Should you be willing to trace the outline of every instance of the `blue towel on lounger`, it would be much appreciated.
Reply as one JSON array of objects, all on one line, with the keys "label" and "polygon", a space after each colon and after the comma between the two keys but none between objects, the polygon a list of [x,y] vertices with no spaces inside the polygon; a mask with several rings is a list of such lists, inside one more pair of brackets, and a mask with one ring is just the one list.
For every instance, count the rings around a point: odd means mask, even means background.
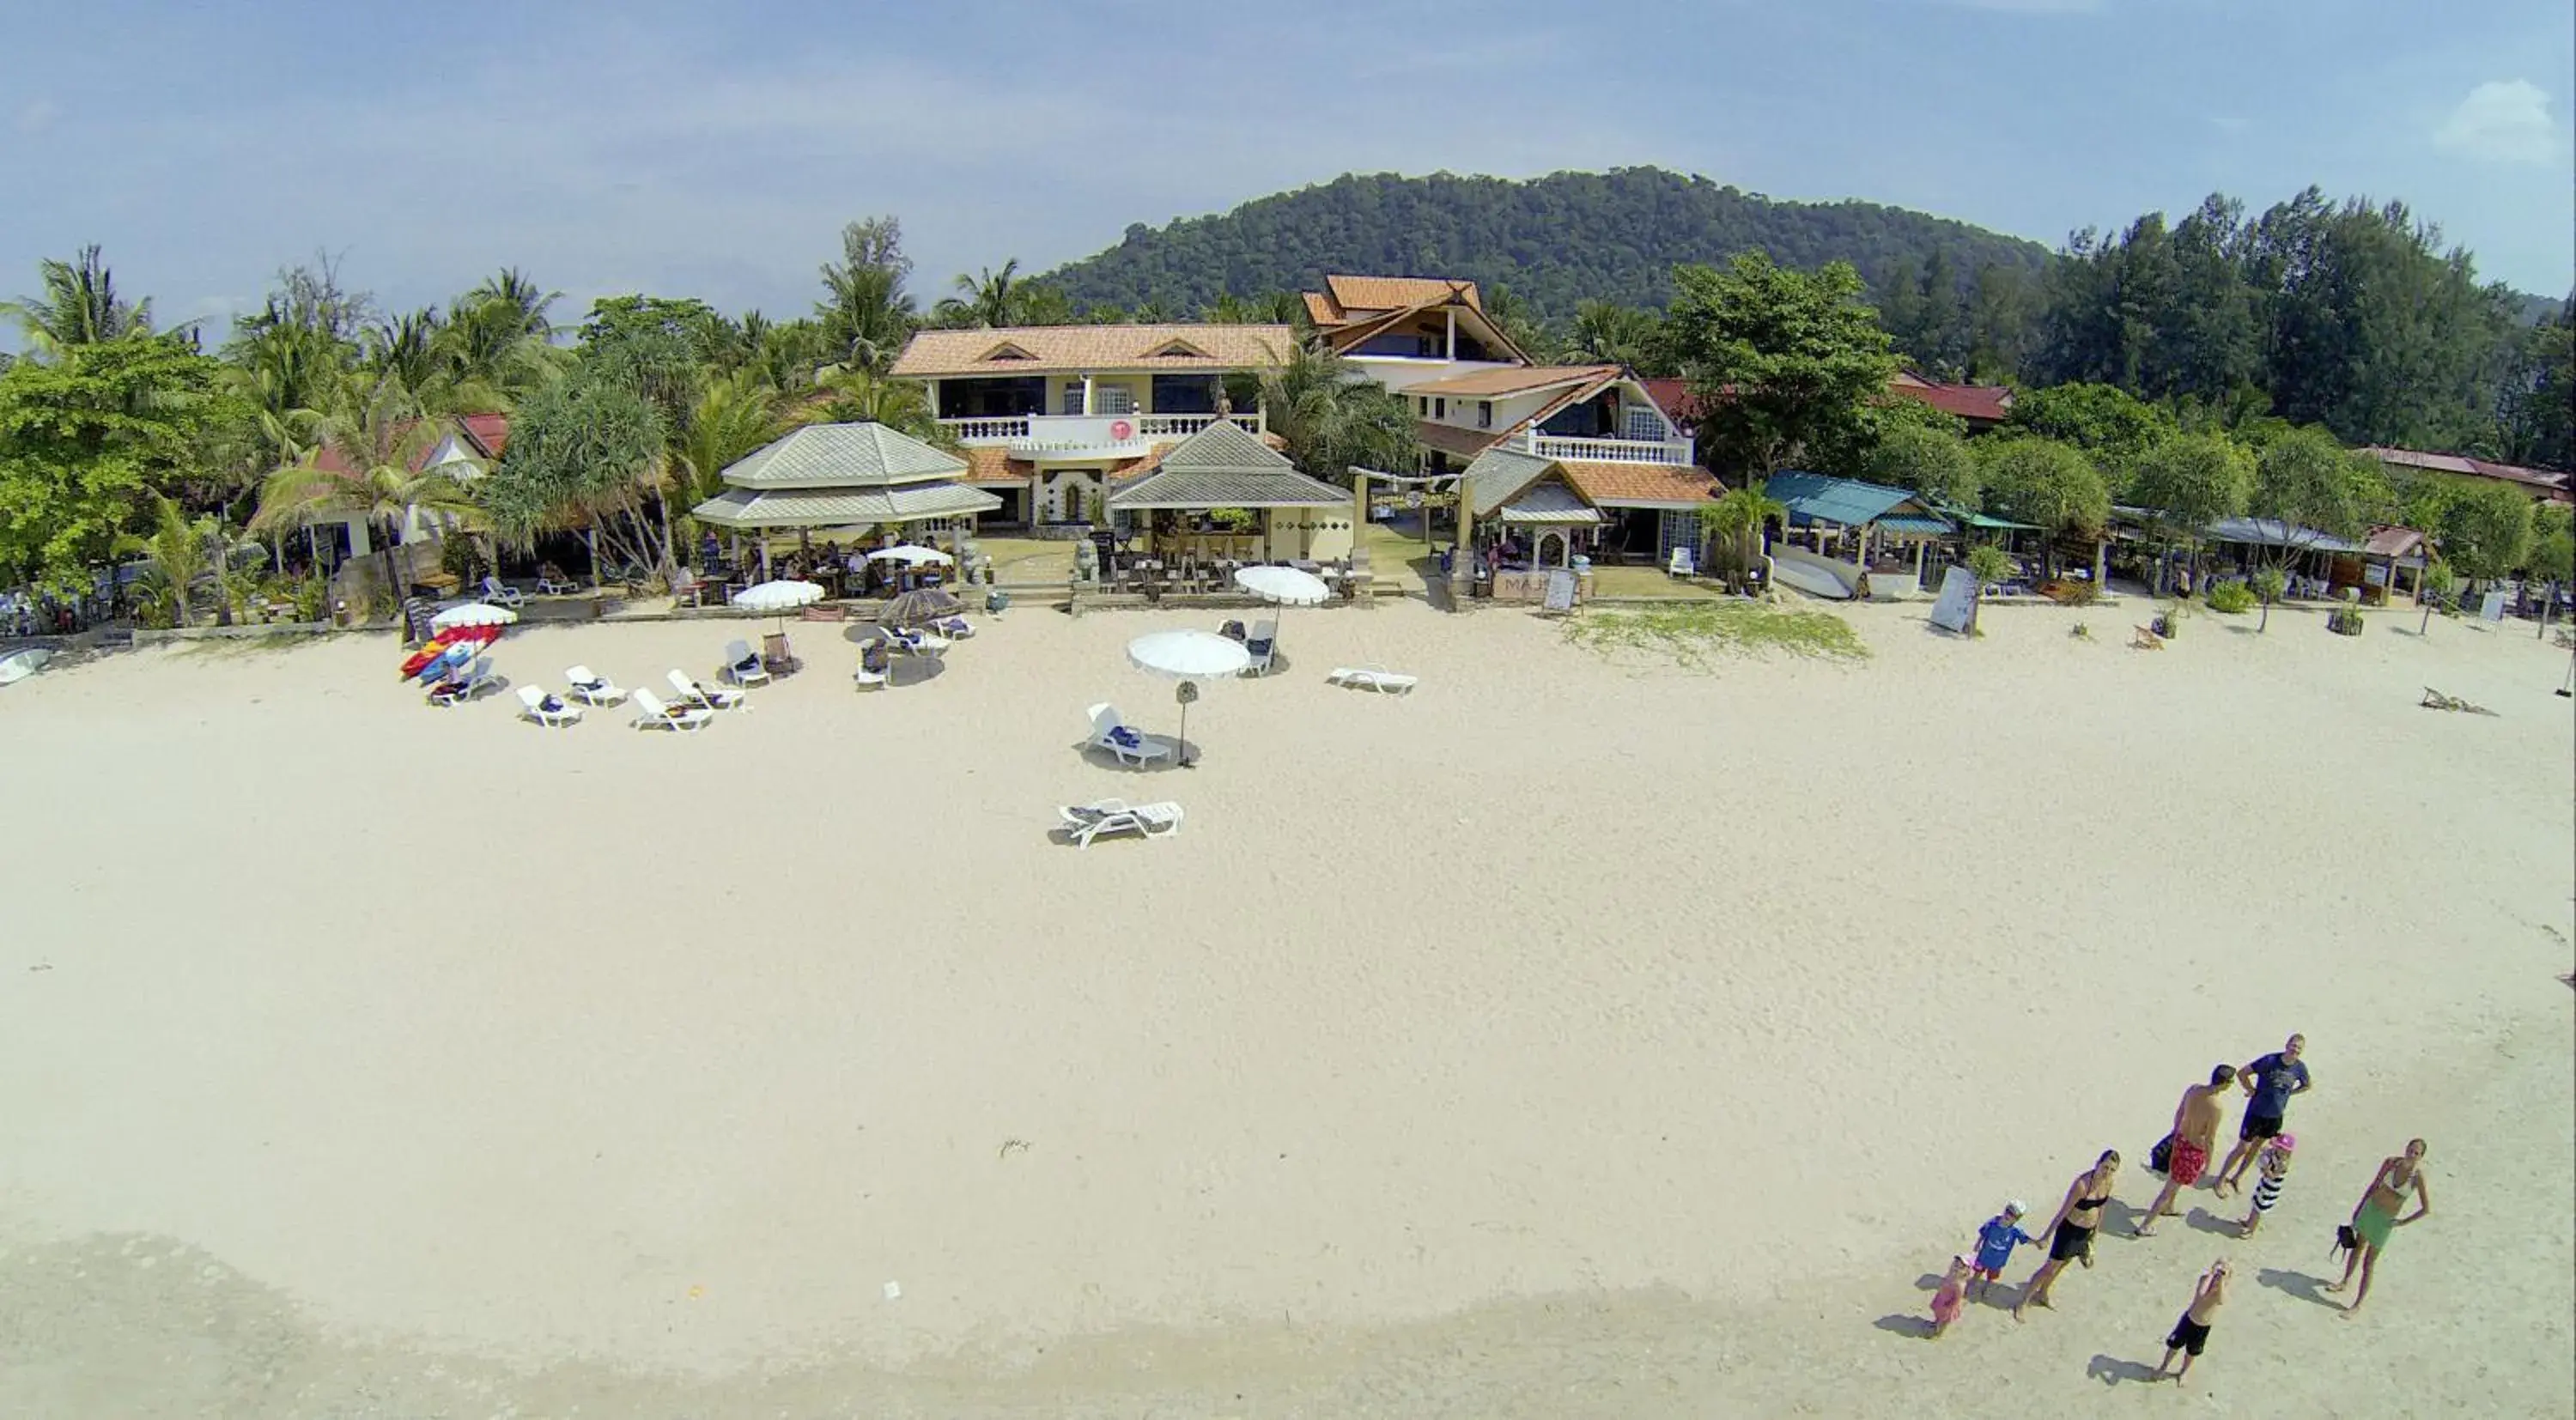
[{"label": "blue towel on lounger", "polygon": [[1136,748],[1141,746],[1143,740],[1136,732],[1124,726],[1112,727],[1109,733],[1111,742],[1123,748]]}]

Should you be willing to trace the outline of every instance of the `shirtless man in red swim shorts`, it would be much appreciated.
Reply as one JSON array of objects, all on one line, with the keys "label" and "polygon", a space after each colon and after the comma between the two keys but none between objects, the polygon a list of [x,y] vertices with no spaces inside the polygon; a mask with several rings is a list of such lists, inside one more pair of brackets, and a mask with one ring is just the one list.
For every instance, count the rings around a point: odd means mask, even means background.
[{"label": "shirtless man in red swim shorts", "polygon": [[2136,1226],[2137,1237],[2151,1236],[2155,1219],[2175,1215],[2174,1201],[2181,1190],[2196,1183],[2211,1160],[2211,1154],[2223,1115],[2225,1093],[2235,1081],[2235,1067],[2223,1064],[2215,1067],[2207,1084],[2187,1088],[2178,1106],[2173,1129],[2169,1166],[2164,1186]]}]

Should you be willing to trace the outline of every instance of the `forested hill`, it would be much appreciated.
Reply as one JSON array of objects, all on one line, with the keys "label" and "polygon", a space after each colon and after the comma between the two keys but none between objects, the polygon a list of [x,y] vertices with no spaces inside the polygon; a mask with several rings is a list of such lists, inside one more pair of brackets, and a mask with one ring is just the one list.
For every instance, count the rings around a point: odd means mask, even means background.
[{"label": "forested hill", "polygon": [[1912,211],[1863,202],[1811,203],[1776,201],[1709,181],[1649,167],[1598,173],[1567,172],[1525,181],[1476,176],[1347,175],[1327,184],[1254,200],[1222,215],[1178,220],[1160,229],[1132,225],[1119,245],[1044,277],[1079,305],[1198,311],[1228,292],[1247,299],[1272,292],[1316,289],[1323,273],[1442,276],[1504,285],[1542,317],[1568,318],[1583,299],[1659,309],[1669,301],[1675,263],[1721,261],[1738,252],[1761,248],[1782,264],[1811,268],[1836,259],[1851,261],[1875,290],[1898,269],[1923,267],[1940,250],[1952,270],[1968,274],[1990,264],[2036,274],[2050,258],[2036,243]]}]

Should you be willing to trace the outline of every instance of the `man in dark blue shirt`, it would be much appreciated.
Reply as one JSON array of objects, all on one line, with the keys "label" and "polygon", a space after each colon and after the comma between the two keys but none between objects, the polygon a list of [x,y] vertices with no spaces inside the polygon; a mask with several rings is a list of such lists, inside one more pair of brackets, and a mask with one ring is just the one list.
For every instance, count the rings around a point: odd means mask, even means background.
[{"label": "man in dark blue shirt", "polygon": [[2245,1066],[2237,1077],[2250,1097],[2240,1129],[2240,1137],[2221,1169],[2213,1191],[2223,1194],[2238,1184],[2243,1174],[2250,1168],[2265,1141],[2282,1133],[2289,1098],[2311,1088],[2310,1072],[2302,1060],[2304,1035],[2292,1034],[2280,1051],[2265,1055]]}]

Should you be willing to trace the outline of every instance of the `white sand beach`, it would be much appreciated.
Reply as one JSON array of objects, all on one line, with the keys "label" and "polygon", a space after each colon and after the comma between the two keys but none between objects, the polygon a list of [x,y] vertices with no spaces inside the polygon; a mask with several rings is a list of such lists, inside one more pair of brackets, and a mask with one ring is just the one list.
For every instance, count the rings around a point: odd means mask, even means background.
[{"label": "white sand beach", "polygon": [[[623,707],[549,734],[505,695],[442,713],[395,679],[391,638],[135,652],[57,668],[0,692],[10,810],[0,824],[0,1415],[2055,1415],[2165,1407],[2261,1415],[2575,1415],[2576,1058],[2576,707],[2554,696],[2568,662],[2530,632],[2379,614],[2356,642],[2304,611],[2196,620],[2162,653],[2125,647],[2145,609],[1998,608],[1976,644],[1929,634],[1920,607],[1854,608],[1866,663],[1602,657],[1516,610],[1450,617],[1413,605],[1286,613],[1282,675],[1209,687],[1188,718],[1199,767],[1128,773],[1076,752],[1092,701],[1171,734],[1172,689],[1125,664],[1128,637],[1239,614],[1009,612],[921,683],[858,695],[842,627],[792,627],[810,665],[695,737],[631,732]],[[1933,1273],[2008,1196],[2045,1215],[2100,1148],[2123,1151],[2122,1205],[2153,1197],[2143,1162],[2183,1087],[2300,1031],[2317,1086],[2293,1107],[2299,1163],[2260,1237],[2213,1230],[2244,1207],[2197,1190],[2152,1240],[2115,1228],[2027,1324],[1980,1305],[1937,1344],[1913,1335]],[[733,622],[522,627],[494,650],[503,674],[556,687],[574,662],[652,687],[672,665],[710,676]],[[2435,1211],[2394,1239],[2368,1309],[2347,1321],[2313,1291],[2373,1165],[2424,1135]],[[2226,1254],[2240,1278],[2184,1401],[2141,1382],[2199,1270]],[[1112,796],[1182,802],[1177,835],[1076,850],[1049,841],[1056,805]],[[1323,673],[1367,661],[1423,677],[1406,700],[1333,689]],[[2488,718],[2420,709],[2428,684],[2498,711]]]}]

